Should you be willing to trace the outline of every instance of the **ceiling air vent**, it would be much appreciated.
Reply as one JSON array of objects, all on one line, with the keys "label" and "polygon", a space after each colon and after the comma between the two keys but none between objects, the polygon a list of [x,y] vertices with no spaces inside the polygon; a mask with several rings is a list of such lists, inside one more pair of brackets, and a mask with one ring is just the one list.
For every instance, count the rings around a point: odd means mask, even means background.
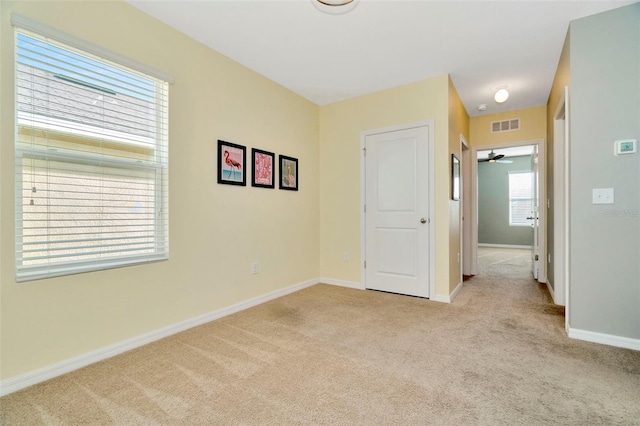
[{"label": "ceiling air vent", "polygon": [[511,119],[502,121],[491,122],[491,130],[493,133],[500,132],[518,130],[520,129],[520,119],[518,118]]}]

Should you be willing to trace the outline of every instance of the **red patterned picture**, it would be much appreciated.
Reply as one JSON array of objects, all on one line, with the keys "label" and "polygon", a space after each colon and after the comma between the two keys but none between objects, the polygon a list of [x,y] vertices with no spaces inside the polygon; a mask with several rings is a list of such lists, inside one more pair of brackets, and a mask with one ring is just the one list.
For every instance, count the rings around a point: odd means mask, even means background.
[{"label": "red patterned picture", "polygon": [[274,188],[274,168],[275,154],[270,152],[252,148],[252,186],[257,187],[270,188]]}]

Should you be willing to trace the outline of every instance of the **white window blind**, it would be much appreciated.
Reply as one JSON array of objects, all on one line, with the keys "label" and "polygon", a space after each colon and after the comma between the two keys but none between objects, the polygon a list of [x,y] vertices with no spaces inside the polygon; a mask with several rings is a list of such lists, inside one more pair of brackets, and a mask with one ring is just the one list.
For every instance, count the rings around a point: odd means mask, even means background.
[{"label": "white window blind", "polygon": [[23,281],[166,259],[169,252],[168,229],[168,82],[17,27],[16,32],[16,235],[16,280]]},{"label": "white window blind", "polygon": [[532,180],[533,176],[532,172],[509,172],[509,224],[519,226],[528,226],[532,223],[526,218],[532,216]]}]

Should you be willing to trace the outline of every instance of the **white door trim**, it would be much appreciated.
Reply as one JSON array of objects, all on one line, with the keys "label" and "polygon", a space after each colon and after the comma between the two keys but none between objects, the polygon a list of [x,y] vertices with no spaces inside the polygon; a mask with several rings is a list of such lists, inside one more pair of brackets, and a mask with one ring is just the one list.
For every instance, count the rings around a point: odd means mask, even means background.
[{"label": "white door trim", "polygon": [[[565,306],[565,329],[568,333],[570,329],[570,279],[569,250],[570,240],[569,235],[570,231],[569,214],[570,205],[569,200],[570,195],[569,150],[569,113],[569,89],[566,85],[555,109],[554,120],[554,244],[554,296],[558,293],[558,288],[562,293],[559,300],[554,297],[554,302]],[[561,135],[560,144],[557,135]]]},{"label": "white door trim", "polygon": [[428,199],[429,253],[429,297],[432,298],[436,295],[435,282],[435,184],[435,163],[434,120],[423,121],[363,131],[361,132],[360,151],[360,247],[361,256],[360,261],[361,278],[362,288],[366,288],[366,272],[364,264],[366,257],[366,231],[365,212],[364,208],[366,200],[366,166],[365,145],[366,137],[377,134],[386,133],[422,127],[426,127],[428,132],[428,156],[429,180],[428,189],[429,195]]},{"label": "white door trim", "polygon": [[[554,187],[554,245],[553,249],[554,267],[554,274],[553,278],[554,290],[553,294],[555,303],[559,305],[566,305],[567,281],[565,272],[567,260],[567,253],[566,248],[568,240],[567,236],[566,217],[567,196],[568,192],[566,184],[567,177],[566,173],[567,165],[566,155],[568,142],[568,127],[566,102],[568,87],[565,87],[557,105],[554,116]],[[569,313],[565,312],[565,323]]]},{"label": "white door trim", "polygon": [[544,139],[536,139],[532,140],[477,146],[471,148],[471,166],[472,170],[471,175],[471,215],[470,219],[471,225],[471,271],[472,275],[476,275],[478,270],[477,266],[478,256],[478,175],[478,168],[477,157],[478,151],[482,151],[532,145],[538,145],[539,163],[539,195],[541,204],[539,214],[539,256],[541,260],[539,269],[538,282],[545,283],[547,267],[546,226],[547,201],[546,192],[546,167],[545,146]]},{"label": "white door trim", "polygon": [[461,206],[459,213],[460,222],[459,226],[460,240],[460,257],[459,262],[461,283],[463,282],[466,269],[469,262],[469,228],[468,224],[469,220],[468,210],[469,200],[469,171],[470,150],[468,142],[462,134],[460,134],[460,160],[461,164],[460,168],[461,180],[462,181],[460,198]]}]

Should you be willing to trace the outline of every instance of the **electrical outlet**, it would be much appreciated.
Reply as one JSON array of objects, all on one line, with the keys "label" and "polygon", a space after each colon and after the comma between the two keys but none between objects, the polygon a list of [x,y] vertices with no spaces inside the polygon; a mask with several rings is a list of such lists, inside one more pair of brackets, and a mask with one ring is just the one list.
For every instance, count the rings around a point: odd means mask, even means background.
[{"label": "electrical outlet", "polygon": [[252,274],[258,274],[258,264],[259,263],[255,262],[253,264],[252,262],[251,268]]},{"label": "electrical outlet", "polygon": [[593,197],[592,204],[614,204],[614,188],[594,188],[592,191],[592,199]]},{"label": "electrical outlet", "polygon": [[343,255],[343,260],[344,262],[348,262],[350,261],[350,257],[349,252],[344,252]]}]

